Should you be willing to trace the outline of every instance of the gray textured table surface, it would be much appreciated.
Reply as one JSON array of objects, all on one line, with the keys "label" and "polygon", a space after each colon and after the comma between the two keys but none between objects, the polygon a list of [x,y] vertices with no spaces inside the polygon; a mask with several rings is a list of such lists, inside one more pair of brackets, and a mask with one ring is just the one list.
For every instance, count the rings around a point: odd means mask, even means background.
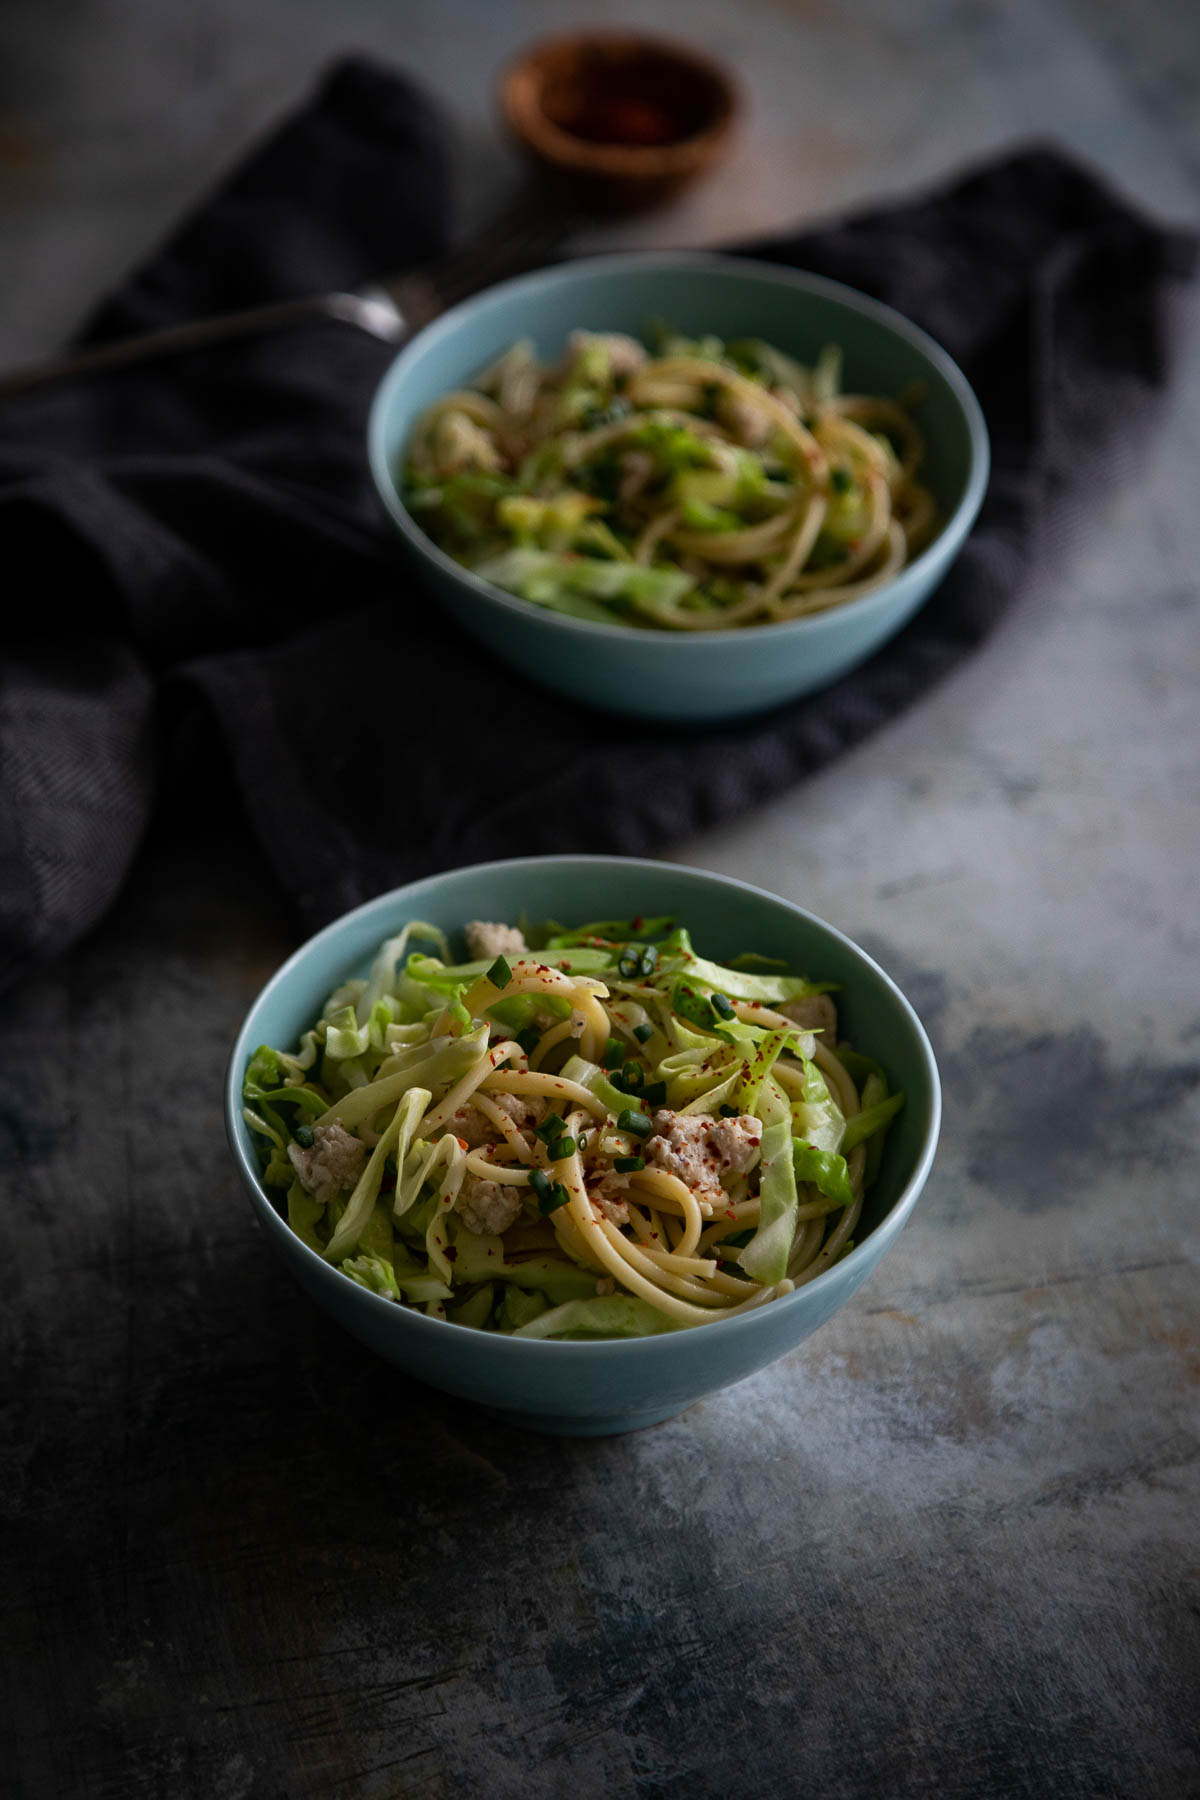
[{"label": "gray textured table surface", "polygon": [[[541,1441],[410,1387],[326,1325],[267,1258],[225,1155],[218,1104],[223,1059],[247,1000],[293,942],[293,927],[240,826],[217,812],[159,826],[117,911],[78,952],[4,1001],[0,1120],[4,1237],[0,1794],[30,1797],[579,1796],[1167,1796],[1200,1794],[1198,1114],[1200,998],[1197,573],[1200,568],[1200,339],[1193,330],[1152,447],[976,659],[916,710],[782,803],[666,854],[744,876],[802,902],[868,944],[907,987],[934,1035],[948,1090],[944,1146],[918,1213],[868,1288],[806,1347],[769,1371],[644,1435],[598,1442]],[[660,4],[621,14],[697,33],[742,64],[756,109],[735,158],[674,212],[589,242],[710,242],[905,188],[1030,132],[1057,134],[1169,217],[1200,213],[1200,51],[1194,9],[1165,0],[1016,0],[1010,5]],[[488,76],[511,47],[581,7],[443,0],[437,6],[80,0],[59,14],[33,4],[5,15],[0,349],[10,359],[48,347],[337,47],[365,45],[424,70],[460,123],[467,222],[483,217],[514,173],[489,121]]]}]

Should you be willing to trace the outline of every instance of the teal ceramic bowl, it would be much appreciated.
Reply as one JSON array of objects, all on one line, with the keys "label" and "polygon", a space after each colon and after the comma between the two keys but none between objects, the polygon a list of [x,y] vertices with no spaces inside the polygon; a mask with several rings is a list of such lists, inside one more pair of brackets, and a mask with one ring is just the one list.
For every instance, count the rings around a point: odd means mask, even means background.
[{"label": "teal ceramic bowl", "polygon": [[[671,864],[598,856],[564,856],[495,862],[442,873],[381,896],[329,925],[299,949],[267,984],[251,1008],[232,1052],[226,1091],[227,1130],[234,1157],[267,1240],[306,1292],[340,1324],[407,1376],[463,1398],[528,1429],[568,1435],[603,1435],[639,1428],[672,1416],[706,1395],[755,1373],[796,1347],[853,1295],[895,1239],[917,1201],[933,1161],[940,1121],[940,1088],[934,1057],[920,1021],[894,982],[847,937],[795,905],[735,880]],[[639,913],[677,913],[703,954],[728,959],[752,947],[816,978],[839,981],[842,1029],[858,1048],[879,1058],[908,1099],[887,1137],[881,1175],[869,1195],[853,1252],[795,1293],[742,1316],[643,1340],[564,1342],[511,1339],[427,1317],[363,1290],[294,1236],[259,1180],[258,1159],[242,1115],[241,1082],[247,1060],[259,1043],[291,1047],[319,1014],[325,996],[346,977],[365,973],[379,943],[414,916],[453,932],[471,918],[555,917],[567,922]]]},{"label": "teal ceramic bowl", "polygon": [[[770,265],[721,255],[660,253],[585,259],[499,285],[455,308],[415,337],[392,364],[373,401],[368,434],[370,463],[377,488],[411,555],[413,573],[430,595],[502,660],[560,694],[618,713],[657,719],[712,721],[754,713],[825,687],[879,650],[927,600],[958,554],[980,507],[988,477],[989,447],[982,412],[963,374],[937,344],[894,311],[837,283]],[[830,342],[842,346],[846,388],[895,398],[916,381],[926,393],[915,415],[929,446],[923,474],[935,493],[945,523],[935,540],[889,584],[837,609],[792,621],[724,631],[680,632],[602,624],[565,617],[500,590],[462,567],[437,547],[408,513],[397,487],[406,445],[421,413],[441,394],[469,380],[519,337],[532,339],[541,358],[556,359],[573,328],[643,334],[656,317],[687,333],[761,337],[808,363]]]}]

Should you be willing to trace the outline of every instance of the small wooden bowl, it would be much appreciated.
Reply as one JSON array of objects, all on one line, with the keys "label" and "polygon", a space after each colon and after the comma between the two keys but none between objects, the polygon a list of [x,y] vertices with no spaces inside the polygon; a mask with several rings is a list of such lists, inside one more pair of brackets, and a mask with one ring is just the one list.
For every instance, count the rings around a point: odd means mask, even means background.
[{"label": "small wooden bowl", "polygon": [[499,98],[506,124],[527,155],[587,209],[610,213],[640,210],[663,202],[710,168],[726,150],[739,106],[738,89],[719,63],[688,48],[653,36],[620,32],[588,32],[542,40],[525,51],[500,75]]}]

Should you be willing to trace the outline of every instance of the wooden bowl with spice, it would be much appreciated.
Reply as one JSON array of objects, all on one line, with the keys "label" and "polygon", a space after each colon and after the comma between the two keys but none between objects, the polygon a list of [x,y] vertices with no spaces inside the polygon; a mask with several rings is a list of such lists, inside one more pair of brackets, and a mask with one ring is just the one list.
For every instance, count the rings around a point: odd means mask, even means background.
[{"label": "wooden bowl with spice", "polygon": [[499,84],[500,105],[507,125],[524,152],[577,203],[591,210],[610,213],[631,212],[663,203],[713,166],[726,150],[740,106],[738,87],[720,63],[686,46],[635,32],[586,32],[542,40],[519,55],[502,73]]}]

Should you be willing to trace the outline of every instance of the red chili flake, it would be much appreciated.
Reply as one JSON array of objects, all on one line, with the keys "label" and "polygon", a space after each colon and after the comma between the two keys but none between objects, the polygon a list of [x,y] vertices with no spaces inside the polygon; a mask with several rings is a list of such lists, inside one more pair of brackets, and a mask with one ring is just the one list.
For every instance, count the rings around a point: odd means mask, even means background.
[{"label": "red chili flake", "polygon": [[736,1222],[737,1218],[737,1213],[732,1209],[727,1209],[725,1213],[725,1217],[732,1221]]},{"label": "red chili flake", "polygon": [[635,932],[640,932],[644,923],[642,915],[636,915],[631,922],[632,928]]},{"label": "red chili flake", "polygon": [[460,1147],[464,1152],[467,1152],[469,1148],[467,1141],[460,1136],[456,1137],[456,1141]]},{"label": "red chili flake", "polygon": [[451,1263],[453,1263],[457,1260],[458,1252],[457,1248],[453,1246],[447,1246],[444,1251],[445,1259]]},{"label": "red chili flake", "polygon": [[750,1137],[747,1141],[750,1146],[755,1147],[759,1146],[761,1142],[761,1138],[757,1137]]}]

